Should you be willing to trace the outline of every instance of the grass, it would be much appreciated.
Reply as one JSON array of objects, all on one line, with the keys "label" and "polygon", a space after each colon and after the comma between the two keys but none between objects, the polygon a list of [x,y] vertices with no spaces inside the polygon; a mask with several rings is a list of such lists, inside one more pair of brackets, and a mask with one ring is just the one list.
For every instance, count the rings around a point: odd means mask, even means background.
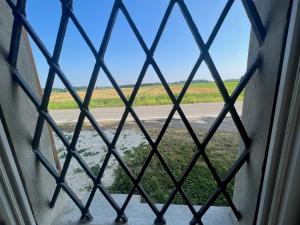
[{"label": "grass", "polygon": [[[178,180],[188,164],[196,150],[196,146],[190,138],[188,134],[181,129],[175,129],[166,134],[159,146],[159,150],[166,161],[172,172]],[[207,154],[220,177],[223,178],[237,157],[237,151],[239,143],[238,137],[236,133],[221,132],[217,132],[206,149]],[[183,185],[183,189],[193,204],[201,205],[206,201],[213,192],[217,185],[203,159],[199,158]],[[141,185],[155,203],[164,203],[173,189],[174,185],[163,168],[157,157],[154,156],[141,181]],[[150,151],[149,145],[141,144],[141,145],[125,153],[124,158],[129,167],[137,177]],[[115,171],[116,176],[113,185],[109,188],[112,193],[128,193],[131,189],[133,185],[131,181],[120,166]],[[217,199],[214,205],[228,205],[223,196]],[[172,204],[184,204],[184,202],[179,194],[177,194]],[[227,190],[232,196],[233,188],[233,181],[227,186]],[[205,134],[200,131],[198,131],[201,137]]]},{"label": "grass", "polygon": [[[219,92],[215,82],[192,82],[185,96],[182,101],[183,104],[194,103],[218,102],[222,101],[222,97]],[[141,86],[134,102],[134,106],[147,105],[163,105],[172,103],[165,90],[162,85],[156,84]],[[114,89],[110,87],[95,88],[90,104],[91,108],[114,107],[121,106],[125,106]],[[63,89],[58,90],[54,89],[52,93],[49,105],[49,109],[73,109],[78,107],[69,92]],[[170,87],[175,96],[178,96],[183,87],[183,83],[171,83]],[[224,83],[230,95],[239,82],[237,81],[225,81]],[[134,87],[122,87],[121,90],[128,99]],[[83,99],[85,95],[86,91],[83,87],[77,90],[79,96]],[[243,94],[241,94],[238,100],[243,100]]]},{"label": "grass", "polygon": [[82,156],[87,157],[92,156],[94,156],[100,153],[98,152],[84,152]]},{"label": "grass", "polygon": [[73,171],[74,174],[82,173],[85,171],[83,169],[79,168],[75,168]]},{"label": "grass", "polygon": [[92,165],[91,167],[91,171],[95,177],[96,176],[97,176],[100,169],[100,165],[98,164],[94,164],[96,165]]}]

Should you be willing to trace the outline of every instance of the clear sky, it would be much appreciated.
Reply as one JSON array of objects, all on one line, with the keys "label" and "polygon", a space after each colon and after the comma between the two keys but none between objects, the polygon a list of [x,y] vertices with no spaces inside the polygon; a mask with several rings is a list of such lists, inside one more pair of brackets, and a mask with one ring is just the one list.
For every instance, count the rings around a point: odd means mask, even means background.
[{"label": "clear sky", "polygon": [[[227,79],[239,78],[245,71],[246,67],[250,28],[250,24],[240,0],[236,0],[210,50],[211,55],[222,78]],[[186,80],[200,53],[177,4],[173,10],[154,56],[164,75],[169,82]],[[104,59],[111,72],[120,85],[135,83],[145,59],[145,55],[129,26],[123,14],[119,12]],[[71,21],[68,27],[60,60],[60,66],[74,86],[84,86],[88,84],[95,61],[93,56]],[[27,4],[27,17],[34,28],[48,49],[52,54],[61,13],[60,0],[42,0],[29,0]],[[74,0],[74,12],[97,49],[99,48],[114,0]],[[169,0],[123,0],[126,6],[148,46],[150,47],[167,6]],[[185,0],[195,22],[204,40],[207,40],[227,0]],[[34,44],[32,44],[33,53],[35,57],[35,61],[42,85],[44,86],[49,68],[45,60]],[[195,79],[202,79],[213,80],[205,64],[198,69]],[[143,83],[155,82],[159,81],[153,69],[149,67]],[[111,84],[101,71],[96,86],[107,86]],[[55,87],[63,87],[62,83],[56,78]]]}]

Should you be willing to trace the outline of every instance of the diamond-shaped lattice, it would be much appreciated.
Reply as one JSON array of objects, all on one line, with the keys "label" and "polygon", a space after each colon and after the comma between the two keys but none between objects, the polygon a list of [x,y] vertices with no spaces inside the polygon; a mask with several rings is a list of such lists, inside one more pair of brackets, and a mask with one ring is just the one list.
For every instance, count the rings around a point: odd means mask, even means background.
[{"label": "diamond-shaped lattice", "polygon": [[[73,11],[71,0],[61,0],[62,14],[53,53],[49,52],[31,25],[25,14],[25,0],[17,0],[16,6],[11,0],[6,0],[14,15],[14,20],[9,57],[9,62],[12,68],[12,75],[36,107],[39,114],[33,141],[33,151],[38,159],[54,178],[57,184],[50,206],[54,206],[58,195],[62,188],[82,212],[81,222],[91,221],[92,217],[89,213],[89,208],[94,198],[96,191],[99,190],[117,213],[117,221],[123,222],[127,221],[125,210],[133,194],[137,191],[152,210],[156,216],[155,223],[165,223],[164,216],[170,204],[181,197],[189,208],[193,216],[191,224],[203,224],[201,218],[212,204],[223,194],[223,200],[229,204],[236,216],[241,217],[227,191],[227,187],[246,160],[249,154],[250,140],[235,108],[234,103],[262,61],[257,57],[248,69],[233,92],[228,92],[210,55],[209,50],[232,6],[233,0],[227,1],[209,37],[202,38],[201,34],[184,0],[171,0],[168,4],[151,44],[145,41],[139,30],[126,7],[126,3],[121,0],[114,1],[99,50],[94,46],[95,38],[92,41]],[[184,83],[183,88],[175,95],[167,82],[166,75],[159,65],[154,56],[175,6],[177,14],[182,14],[188,28],[185,32],[190,32],[193,37],[198,48],[196,60],[191,71],[187,71],[188,76]],[[215,82],[224,101],[224,106],[216,119],[205,134],[201,134],[201,139],[195,132],[185,114],[181,104],[201,64],[206,64],[208,70]],[[114,77],[120,68],[110,68],[104,59],[107,51],[110,39],[118,13],[128,25],[129,32],[135,36],[134,41],[146,57],[141,60],[142,64],[134,87],[131,93],[124,93],[118,82]],[[161,82],[172,105],[171,111],[156,138],[153,140],[133,107],[138,92],[150,65],[157,76],[158,81]],[[67,29],[69,22],[73,23],[73,30],[80,34],[95,61],[86,92],[79,96],[69,80],[59,64]],[[16,67],[22,26],[27,31],[30,37],[45,58],[50,68],[42,99],[38,98],[30,87],[22,77],[22,72]],[[216,163],[211,161],[209,152],[205,151],[227,114],[231,114],[234,123],[241,136],[245,149],[233,164],[226,175],[219,175]],[[113,135],[108,136],[101,124],[96,121],[89,108],[100,71],[110,82],[125,106],[125,110]],[[174,174],[166,161],[168,156],[160,153],[159,148],[171,122],[174,116],[182,121],[182,125],[195,144],[192,154],[192,158],[188,160],[186,168],[182,168],[182,174]],[[72,137],[67,137],[48,113],[49,100],[55,77],[61,81],[73,98],[80,112]],[[130,166],[126,165],[117,145],[121,133],[129,115],[133,118],[147,142],[147,148],[144,164],[139,171],[131,171]],[[85,118],[87,119],[107,150],[106,154],[97,168],[90,168],[85,161],[78,143],[81,137]],[[101,182],[107,166],[112,162],[120,164],[125,177],[127,175],[132,185],[126,200],[122,205],[118,205]],[[205,172],[214,178],[216,183],[211,193],[198,212],[193,206],[193,200],[185,194],[186,181],[190,179],[197,179],[193,171],[202,166]],[[39,150],[39,145],[42,129],[45,122],[49,124],[60,140],[65,157],[62,171],[58,172],[47,160]],[[143,179],[147,179],[147,171],[153,163],[157,164],[163,173],[169,177],[168,187],[170,191],[169,196],[163,196],[164,202],[162,208],[158,209],[151,199],[150,190],[143,189]],[[78,164],[78,173],[84,173],[91,179],[90,194],[87,203],[83,204],[65,180],[71,162]],[[241,0],[258,41],[262,44],[265,36],[265,30],[255,6],[252,0]],[[197,192],[201,193],[201,187]]]}]

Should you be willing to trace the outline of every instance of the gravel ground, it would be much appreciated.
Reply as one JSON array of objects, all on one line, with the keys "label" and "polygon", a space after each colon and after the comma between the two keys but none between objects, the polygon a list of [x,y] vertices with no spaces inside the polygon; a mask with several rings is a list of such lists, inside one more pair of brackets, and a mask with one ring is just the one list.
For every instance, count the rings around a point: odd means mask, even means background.
[{"label": "gravel ground", "polygon": [[[79,137],[76,147],[77,150],[90,168],[97,173],[107,153],[107,147],[98,134],[91,126],[85,125]],[[86,194],[92,186],[92,181],[86,174],[75,159],[72,159],[66,176],[66,180],[76,194],[80,197],[86,196]],[[144,136],[134,123],[131,122],[126,124],[117,141],[116,148],[119,154],[123,156],[125,151],[129,151],[133,148],[137,147],[141,144],[146,141]],[[117,167],[118,163],[114,157],[111,157],[102,178],[102,183],[106,188],[112,185],[115,179],[114,172]],[[190,120],[191,126],[195,129],[199,129],[208,130],[214,121],[215,117],[202,117],[204,118]],[[64,163],[66,154],[66,150],[63,144],[54,133],[54,139],[62,167]],[[220,131],[237,132],[231,117],[226,117],[219,128]],[[166,120],[149,120],[142,122],[147,130],[155,128],[160,130]],[[75,125],[74,122],[60,125],[67,139],[71,142]],[[117,123],[107,123],[102,125],[108,138],[112,141]],[[177,119],[173,119],[169,126],[168,130],[173,129],[181,129],[185,127],[182,121]]]},{"label": "gravel ground", "polygon": [[[106,145],[101,139],[101,138],[96,131],[88,130],[83,130],[78,140],[77,145],[77,150],[80,154],[84,160],[92,169],[95,168],[98,170],[104,159],[106,155],[107,151]],[[79,197],[83,197],[90,188],[92,184],[92,182],[82,169],[76,160],[72,159],[66,176],[66,180],[73,190]],[[121,132],[119,139],[116,145],[116,149],[121,156],[123,156],[124,152],[138,146],[145,141],[145,139],[141,132],[135,129],[126,129]],[[102,179],[103,186],[109,187],[114,181],[114,171],[118,164],[118,163],[114,157],[112,157],[108,164]],[[55,142],[61,164],[62,166],[64,163],[66,154],[66,150],[63,144],[55,134],[54,137]],[[113,138],[113,130],[106,130],[107,137],[111,139]],[[71,139],[73,134],[70,132],[64,132],[65,136],[71,141]]]}]

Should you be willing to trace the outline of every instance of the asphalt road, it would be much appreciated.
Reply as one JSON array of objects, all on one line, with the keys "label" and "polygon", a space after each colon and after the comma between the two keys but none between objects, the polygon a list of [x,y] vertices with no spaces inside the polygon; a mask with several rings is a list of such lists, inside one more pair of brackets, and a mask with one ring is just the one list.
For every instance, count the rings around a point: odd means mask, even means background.
[{"label": "asphalt road", "polygon": [[[191,120],[198,120],[204,118],[216,117],[219,113],[224,105],[224,103],[220,103],[207,103],[185,104],[181,105],[182,109],[187,117]],[[137,106],[133,108],[141,120],[147,121],[148,120],[158,120],[166,118],[170,112],[172,105],[158,105],[154,106]],[[124,107],[114,107],[112,108],[94,108],[90,109],[90,110],[97,121],[108,122],[119,121],[124,111]],[[68,109],[64,110],[51,110],[50,113],[53,117],[54,120],[58,123],[66,123],[70,122],[72,123],[77,121],[80,111],[76,109]],[[242,110],[242,102],[236,102],[235,105],[238,113],[241,114]],[[180,117],[177,112],[174,116],[175,119],[179,119]],[[128,120],[132,120],[132,116],[129,116]]]}]

